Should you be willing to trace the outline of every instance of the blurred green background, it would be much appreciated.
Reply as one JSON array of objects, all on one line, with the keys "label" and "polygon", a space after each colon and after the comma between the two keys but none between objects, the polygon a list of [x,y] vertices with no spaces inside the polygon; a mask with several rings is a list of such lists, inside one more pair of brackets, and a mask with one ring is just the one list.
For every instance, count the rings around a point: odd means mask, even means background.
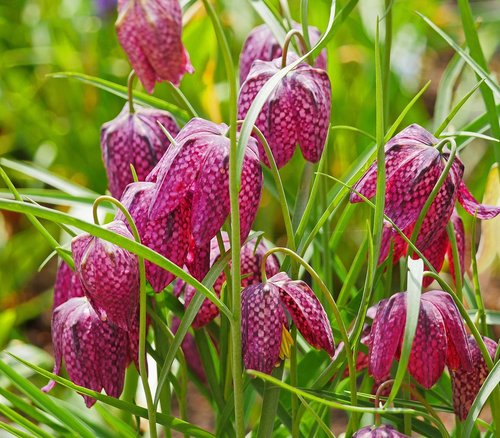
[{"label": "blurred green background", "polygon": [[[99,143],[100,126],[117,115],[124,103],[123,99],[74,80],[49,78],[51,72],[72,71],[100,77],[124,85],[130,68],[114,32],[115,11],[99,12],[97,2],[80,0],[0,0],[0,155],[19,160],[27,160],[99,193],[105,193],[106,183]],[[401,128],[411,123],[418,123],[432,130],[434,108],[438,86],[444,70],[453,55],[451,48],[419,18],[415,11],[423,13],[460,43],[464,41],[455,2],[406,0],[394,2],[393,51],[388,120],[389,125],[428,79],[431,85],[403,122]],[[50,252],[49,247],[21,215],[0,213],[0,343],[4,344],[11,337],[27,338],[39,346],[49,343],[48,321],[55,264],[54,259],[38,273],[39,268]],[[338,31],[328,47],[328,68],[333,86],[332,121],[333,125],[349,125],[374,134],[374,40],[376,16],[383,16],[383,1],[362,0]],[[183,39],[196,71],[183,79],[181,89],[200,114],[215,121],[227,120],[227,90],[222,63],[213,30],[199,1],[186,10]],[[235,64],[247,33],[261,20],[249,1],[228,0],[216,2],[230,36]],[[329,173],[340,178],[371,141],[351,131],[339,130],[331,135],[329,147]],[[472,2],[474,14],[481,17],[480,36],[484,50],[493,70],[499,70],[500,9],[496,1]],[[492,145],[476,139],[463,155],[467,170],[466,177],[475,194],[482,194],[487,172],[493,161]],[[277,243],[283,243],[284,233],[278,204],[266,191],[255,229],[266,231],[266,237]],[[324,31],[331,1],[315,0],[310,2],[309,22]],[[478,92],[463,108],[452,124],[458,127],[485,111]],[[340,259],[347,264],[354,257],[363,225],[346,232]],[[291,192],[295,192],[303,163],[298,154],[282,172],[285,185]],[[454,90],[453,100],[457,100],[473,87],[477,80],[466,68]],[[41,183],[15,172],[9,171],[18,187],[43,187]],[[155,96],[172,100],[165,85],[156,86]],[[290,1],[292,16],[299,20],[299,0]],[[26,330],[9,332],[10,325],[17,327],[27,320],[32,321]],[[48,223],[47,227],[57,235],[57,228]],[[339,9],[347,2],[339,1]]]}]

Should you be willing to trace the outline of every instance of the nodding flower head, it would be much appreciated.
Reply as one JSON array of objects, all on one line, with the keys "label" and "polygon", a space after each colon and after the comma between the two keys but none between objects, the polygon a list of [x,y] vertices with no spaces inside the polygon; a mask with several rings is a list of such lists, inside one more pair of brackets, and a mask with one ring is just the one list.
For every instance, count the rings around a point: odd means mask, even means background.
[{"label": "nodding flower head", "polygon": [[[302,62],[284,77],[275,88],[264,105],[256,121],[256,125],[262,132],[268,143],[277,165],[280,169],[291,159],[298,143],[305,159],[311,162],[318,162],[323,150],[328,130],[330,118],[331,88],[329,77],[325,71],[311,66]],[[250,107],[259,91],[270,78],[281,69],[281,58],[271,61],[255,61],[245,81],[241,87],[238,100],[239,114],[240,119],[245,118]],[[263,147],[259,142],[260,159],[268,166],[270,166]],[[297,57],[292,54],[287,57],[292,61]]]},{"label": "nodding flower head", "polygon": [[[134,220],[142,243],[167,258],[180,267],[184,265],[190,242],[190,204],[183,199],[178,206],[166,216],[155,219],[149,218],[149,210],[156,187],[156,183],[144,182],[136,182],[128,185],[123,194],[121,201]],[[172,273],[146,260],[145,263],[147,279],[156,292],[160,292],[175,278]],[[123,213],[119,210],[114,220],[126,221]]]},{"label": "nodding flower head", "polygon": [[[71,245],[75,264],[75,268],[83,285],[86,296],[103,322],[107,320],[123,329],[128,330],[131,322],[136,315],[139,299],[139,276],[138,261],[136,256],[116,245],[85,233],[74,238]],[[107,229],[132,240],[133,236],[122,221],[115,221],[103,226]]]},{"label": "nodding flower head", "polygon": [[[228,128],[224,123],[219,125],[196,117],[186,124],[175,139],[175,145],[171,146],[147,179],[156,183],[150,211],[150,218],[156,220],[170,214],[184,200],[191,206],[190,229],[195,247],[209,253],[210,241],[221,228],[230,212],[229,181],[229,157],[230,141],[227,136]],[[239,197],[241,236],[242,241],[248,236],[259,205],[263,182],[256,142],[251,138],[245,148],[241,178],[241,186]]]},{"label": "nodding flower head", "polygon": [[306,283],[302,281],[293,281],[282,271],[265,282],[249,286],[242,291],[242,351],[245,367],[269,374],[278,363],[287,356],[292,340],[288,331],[289,327],[288,319],[284,309],[289,313],[293,322],[306,341],[315,348],[324,350],[332,357],[334,353],[334,342],[330,324],[327,316],[320,302]]},{"label": "nodding flower head", "polygon": [[[262,282],[261,273],[261,265],[263,257],[268,249],[264,242],[260,241],[258,245],[255,239],[248,242],[242,246],[240,255],[241,283],[242,288]],[[192,324],[194,328],[199,328],[205,325],[214,319],[219,313],[218,309],[209,299],[205,299],[195,319]],[[196,292],[195,288],[187,284],[183,280],[178,280],[174,289],[174,293],[179,297],[184,292],[184,305],[187,308]],[[277,259],[273,254],[266,258],[266,274],[271,277],[279,272],[279,263]],[[220,258],[220,251],[217,239],[213,238],[211,242],[210,261],[210,267]],[[213,288],[216,294],[220,297],[221,290],[226,281],[226,277],[223,271],[219,276],[214,284]],[[226,233],[222,233],[225,251],[230,249],[229,237]]]},{"label": "nodding flower head", "polygon": [[146,1],[128,0],[118,0],[118,17],[116,23],[117,36],[120,43],[127,55],[133,68],[144,87],[151,94],[156,82],[169,81],[177,86],[185,73],[190,73],[194,71],[181,40],[182,28],[182,14],[180,5],[178,0],[150,0]]},{"label": "nodding flower head", "polygon": [[135,105],[135,111],[131,113],[127,102],[119,115],[114,119],[104,124],[101,129],[101,146],[103,159],[108,179],[109,189],[113,197],[119,199],[127,185],[133,181],[130,165],[134,166],[139,181],[144,181],[149,173],[163,156],[169,144],[168,140],[157,122],[161,123],[169,133],[174,136],[178,133],[179,129],[174,119],[168,112],[150,108],[146,108]]},{"label": "nodding flower head", "polygon": [[[55,357],[54,374],[59,374],[63,358],[70,381],[76,384],[98,392],[104,389],[107,394],[113,397],[119,397],[123,388],[125,371],[130,361],[128,333],[108,321],[102,321],[85,297],[79,297],[70,299],[56,308],[53,313],[52,320],[52,337]],[[95,398],[83,395],[87,407],[91,407],[95,402]],[[53,388],[56,382],[52,381],[42,390],[47,391]]]},{"label": "nodding flower head", "polygon": [[[267,24],[263,24],[256,27],[251,31],[246,40],[242,49],[239,62],[240,74],[240,83],[244,82],[250,72],[253,62],[257,60],[264,61],[271,61],[282,56],[282,48]],[[324,48],[314,62],[314,66],[319,69],[326,70],[327,64],[327,52]],[[313,47],[319,40],[321,35],[319,30],[313,26],[309,26],[309,41]],[[300,30],[302,26],[298,23],[293,23],[293,28]]]},{"label": "nodding flower head", "polygon": [[[459,312],[450,295],[441,291],[429,291],[421,295],[419,317],[408,365],[409,372],[422,387],[429,388],[434,385],[441,375],[446,364],[451,371],[460,367],[471,370],[471,355],[464,326]],[[379,303],[371,331],[369,349],[369,371],[377,381],[381,381],[389,375],[393,359],[399,356],[406,319],[406,292],[400,292]]]}]

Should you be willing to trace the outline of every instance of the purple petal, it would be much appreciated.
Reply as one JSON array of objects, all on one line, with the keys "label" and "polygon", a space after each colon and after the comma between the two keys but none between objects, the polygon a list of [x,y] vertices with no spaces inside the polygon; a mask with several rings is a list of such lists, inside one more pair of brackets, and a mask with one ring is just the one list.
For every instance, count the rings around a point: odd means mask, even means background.
[{"label": "purple petal", "polygon": [[451,369],[455,369],[461,366],[468,370],[472,366],[470,353],[467,341],[467,337],[461,316],[451,296],[445,292],[436,290],[427,292],[422,295],[422,300],[431,303],[440,313],[444,322],[446,330],[446,334],[448,341],[447,366]]},{"label": "purple petal", "polygon": [[[441,269],[444,261],[444,258],[449,246],[449,242],[447,232],[445,227],[430,244],[422,253],[426,259],[430,262],[431,266],[439,273]],[[431,277],[423,277],[423,287],[427,287],[435,280]],[[427,269],[430,270],[429,266],[425,265]]]},{"label": "purple petal", "polygon": [[[457,247],[459,259],[460,268],[460,272],[463,280],[465,272],[465,232],[463,223],[460,217],[454,209],[451,219],[453,226]],[[453,250],[451,244],[449,244],[447,252],[447,257],[449,262],[450,274],[455,282],[455,268],[453,254]]]},{"label": "purple petal", "polygon": [[[219,312],[218,308],[213,302],[206,298],[205,298],[192,324],[192,327],[197,329],[203,327],[211,321],[218,316]],[[187,310],[190,303],[196,292],[197,292],[195,288],[189,285],[186,285],[184,291],[184,305]],[[215,294],[220,297],[220,292]]]},{"label": "purple petal", "polygon": [[399,293],[394,295],[386,301],[381,301],[378,306],[376,315],[374,319],[370,336],[369,355],[369,372],[377,380],[381,380],[389,374],[393,360],[400,345],[406,320],[406,293]]},{"label": "purple petal", "polygon": [[458,193],[458,199],[460,203],[467,212],[472,215],[476,215],[480,219],[491,219],[497,216],[500,212],[500,207],[490,206],[481,204],[477,201],[475,199],[466,186],[463,181],[461,181]]},{"label": "purple petal", "polygon": [[245,369],[252,369],[271,374],[275,365],[279,363],[279,356],[282,338],[283,327],[287,328],[287,319],[280,303],[279,290],[272,283],[249,286],[242,291],[242,352]]},{"label": "purple petal", "polygon": [[334,344],[332,330],[328,318],[322,305],[313,292],[305,282],[301,281],[293,281],[289,279],[282,281],[275,281],[276,277],[272,277],[268,283],[273,283],[278,287],[281,300],[290,314],[294,323],[307,342],[314,347],[318,349],[324,349],[330,356],[334,356]]},{"label": "purple petal", "polygon": [[444,370],[448,346],[444,320],[437,308],[432,304],[422,298],[421,303],[417,327],[411,350],[408,366],[408,371],[415,379],[419,383],[426,388],[432,387],[437,381]]},{"label": "purple petal", "polygon": [[383,425],[381,426],[367,426],[359,430],[352,435],[352,438],[405,438],[403,437],[409,438],[408,436],[403,434],[399,432],[393,427],[389,425]]},{"label": "purple petal", "polygon": [[210,268],[210,243],[205,244],[199,248],[195,245],[192,239],[190,243],[190,248],[186,258],[185,264],[192,276],[196,278],[198,281],[202,281],[208,272]]},{"label": "purple petal", "polygon": [[[186,359],[186,363],[188,367],[202,382],[206,383],[206,376],[203,364],[201,360],[200,354],[197,347],[194,336],[188,332],[184,338],[181,345],[182,350]],[[180,324],[180,318],[174,317],[171,324],[171,329],[174,334],[176,333]]]},{"label": "purple petal", "polygon": [[77,274],[63,261],[61,261],[57,273],[54,288],[54,301],[53,308],[55,308],[72,298],[84,296],[84,289]]}]

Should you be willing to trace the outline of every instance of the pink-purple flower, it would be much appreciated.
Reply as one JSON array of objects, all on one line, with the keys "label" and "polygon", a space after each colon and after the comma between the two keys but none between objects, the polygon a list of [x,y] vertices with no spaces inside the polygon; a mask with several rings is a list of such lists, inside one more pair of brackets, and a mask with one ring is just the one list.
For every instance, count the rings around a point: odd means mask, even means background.
[{"label": "pink-purple flower", "polygon": [[151,94],[156,82],[169,81],[175,85],[179,83],[185,73],[190,73],[194,71],[189,59],[188,54],[181,41],[182,27],[182,14],[180,5],[178,0],[118,0],[118,17],[116,23],[117,36],[120,43],[125,51],[136,74],[146,90]]},{"label": "pink-purple flower", "polygon": [[179,129],[173,117],[168,112],[136,105],[134,112],[130,112],[128,102],[116,118],[104,124],[101,129],[101,146],[103,159],[108,179],[109,190],[114,197],[119,199],[127,185],[133,181],[130,165],[134,166],[139,181],[144,181],[149,173],[163,156],[169,144],[168,140],[157,122],[161,123],[173,137],[178,133]]},{"label": "pink-purple flower", "polygon": [[354,438],[409,438],[408,436],[399,432],[393,427],[389,425],[382,425],[380,426],[368,426],[364,427],[356,432],[351,436]]},{"label": "pink-purple flower", "polygon": [[56,308],[70,299],[76,297],[80,297],[84,296],[84,289],[76,272],[72,270],[66,262],[61,261],[58,268],[54,288],[53,308]]},{"label": "pink-purple flower", "polygon": [[[324,146],[330,121],[331,87],[328,75],[324,70],[312,67],[305,63],[301,63],[284,77],[275,88],[264,105],[255,124],[263,133],[270,147],[277,165],[280,169],[291,159],[298,143],[305,159],[311,162],[319,162]],[[245,118],[250,107],[259,91],[270,78],[281,69],[281,59],[276,59],[272,61],[255,61],[247,77],[240,90],[238,102],[238,115],[240,119]],[[269,166],[263,146],[259,143],[260,159]],[[292,60],[297,58],[292,53],[288,58]]]},{"label": "pink-purple flower", "polygon": [[[264,61],[271,61],[282,56],[282,47],[276,39],[271,30],[267,24],[263,24],[254,28],[247,37],[241,52],[239,61],[240,75],[240,83],[244,82],[250,72],[253,62],[257,60]],[[315,61],[314,66],[319,69],[326,70],[327,64],[327,56],[326,49],[323,49]],[[311,45],[315,45],[319,40],[321,35],[318,29],[313,26],[309,26],[309,37]],[[294,29],[301,29],[301,26],[298,22],[293,24]]]},{"label": "pink-purple flower", "polygon": [[[417,382],[426,388],[432,387],[440,377],[446,364],[450,370],[455,370],[461,367],[467,370],[472,370],[471,354],[464,326],[459,312],[450,295],[438,290],[426,292],[421,296],[419,316],[415,335],[408,364],[408,370]],[[390,371],[393,360],[399,357],[406,320],[406,292],[400,292],[379,303],[374,321],[371,329],[369,351],[369,371],[378,382],[386,378]]]},{"label": "pink-purple flower", "polygon": [[330,324],[323,306],[308,285],[302,281],[293,281],[285,273],[281,272],[264,282],[252,285],[245,288],[242,293],[242,354],[245,367],[270,374],[275,366],[284,358],[283,351],[287,349],[283,339],[287,337],[289,326],[286,310],[297,328],[307,342],[315,348],[325,350],[330,356],[334,356],[334,342]]}]

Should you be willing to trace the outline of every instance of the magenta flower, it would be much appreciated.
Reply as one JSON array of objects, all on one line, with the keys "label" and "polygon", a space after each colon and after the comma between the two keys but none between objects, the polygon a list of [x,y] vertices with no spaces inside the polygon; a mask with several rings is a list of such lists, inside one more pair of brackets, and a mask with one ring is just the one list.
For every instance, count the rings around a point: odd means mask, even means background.
[{"label": "magenta flower", "polygon": [[53,308],[56,308],[70,299],[76,297],[80,297],[84,296],[84,289],[76,272],[73,271],[65,261],[61,261],[58,268],[54,289],[54,293]]},{"label": "magenta flower", "polygon": [[382,425],[380,426],[367,426],[359,430],[352,435],[352,438],[404,438],[404,437],[408,438],[408,436],[403,434],[399,432],[393,427],[389,425]]},{"label": "magenta flower", "polygon": [[[59,374],[63,357],[65,362],[67,372],[71,381],[76,384],[98,392],[104,389],[107,394],[114,397],[119,397],[123,388],[125,371],[129,361],[128,339],[127,332],[112,324],[101,319],[85,297],[79,297],[70,299],[55,309],[52,318],[52,335],[55,359],[54,374]],[[87,407],[91,407],[95,402],[95,398],[83,395]],[[42,389],[47,392],[55,386],[55,381],[51,381]]]},{"label": "magenta flower", "polygon": [[[402,131],[385,145],[386,175],[385,213],[407,236],[411,236],[414,225],[425,203],[444,169],[450,153],[445,150],[441,152],[433,146],[439,141],[419,125],[413,124]],[[443,233],[451,217],[457,199],[469,214],[474,215],[481,219],[491,219],[500,213],[500,208],[479,204],[470,193],[462,180],[464,166],[456,155],[450,171],[432,204],[423,222],[416,241],[417,248],[427,256],[436,269],[441,264],[448,247]],[[350,202],[360,202],[362,198],[355,191],[367,198],[372,198],[376,191],[377,163],[375,162],[353,188],[353,192],[350,197]],[[384,233],[384,243],[380,256],[380,263],[387,257],[391,240],[397,233],[388,224]],[[407,249],[402,239],[396,239],[395,244],[395,261],[405,253]],[[461,228],[455,218],[455,226]]]},{"label": "magenta flower", "polygon": [[132,0],[118,0],[118,17],[116,23],[116,27],[118,39],[126,53],[135,72],[146,90],[151,94],[156,82],[169,81],[175,85],[179,83],[185,73],[192,73],[194,70],[190,62],[189,57],[181,41],[182,25],[182,13],[178,0],[150,0],[146,1]]},{"label": "magenta flower", "polygon": [[287,343],[292,342],[286,340],[290,336],[288,332],[289,324],[284,308],[287,310],[293,322],[306,341],[315,348],[325,350],[330,356],[334,356],[334,345],[333,336],[328,318],[320,302],[306,283],[302,281],[292,281],[285,273],[281,272],[264,282],[246,287],[242,293],[242,353],[245,367],[270,374],[275,366],[286,356]]},{"label": "magenta flower", "polygon": [[[241,287],[244,288],[261,282],[261,265],[263,257],[268,248],[261,240],[257,246],[255,238],[242,246],[240,259],[241,275],[242,276]],[[207,324],[215,318],[219,313],[218,308],[209,299],[205,299],[192,325],[195,328],[199,328]],[[177,297],[184,293],[184,305],[187,308],[196,292],[195,288],[187,284],[183,280],[178,280],[174,289],[174,293]],[[275,256],[271,255],[266,260],[266,272],[267,276],[272,276],[278,273],[279,269],[279,262]],[[211,242],[210,261],[210,268],[219,259],[220,253],[217,239],[213,238]],[[220,297],[221,290],[227,279],[223,271],[219,276],[214,284],[213,288],[216,294]],[[230,245],[229,238],[226,233],[223,233],[224,246],[226,251],[230,249]]]},{"label": "magenta flower", "polygon": [[[461,367],[451,372],[451,377],[454,411],[461,421],[465,420],[468,414],[472,404],[476,397],[481,387],[489,373],[489,371],[483,356],[473,336],[469,334],[468,342],[472,357],[473,368],[469,370]],[[483,337],[486,346],[490,356],[493,360],[497,347],[497,343],[487,337]]]},{"label": "magenta flower", "polygon": [[[170,147],[148,178],[149,181],[156,181],[157,185],[152,200],[149,219],[156,220],[169,215],[184,200],[191,205],[191,219],[190,230],[193,238],[194,252],[209,252],[210,241],[221,228],[230,212],[229,188],[229,154],[230,142],[227,136],[228,128],[225,124],[218,124],[196,118],[188,122],[175,139],[176,144]],[[259,205],[262,187],[262,171],[258,157],[257,145],[254,139],[250,139],[245,151],[241,180],[241,189],[239,195],[241,237],[242,241],[248,236]]]},{"label": "magenta flower", "polygon": [[168,140],[157,122],[159,122],[174,136],[178,133],[179,129],[173,117],[168,112],[150,108],[135,106],[135,112],[130,113],[128,102],[116,118],[104,124],[101,129],[101,148],[111,194],[116,198],[120,198],[126,186],[133,181],[130,165],[133,165],[140,181],[144,181],[149,173],[158,162],[165,152],[169,144]]},{"label": "magenta flower", "polygon": [[[129,329],[131,322],[136,316],[139,298],[139,274],[137,257],[129,252],[116,245],[85,233],[75,237],[72,241],[72,249],[76,270],[84,287],[85,294],[98,315],[103,321],[107,320],[125,330]],[[110,230],[132,240],[133,236],[122,221],[115,221],[103,226]]]},{"label": "magenta flower", "polygon": [[[264,61],[271,61],[282,56],[282,48],[278,42],[267,24],[263,24],[256,27],[251,31],[246,40],[242,49],[239,62],[240,72],[240,83],[244,82],[250,72],[253,62],[257,60]],[[324,48],[314,62],[314,66],[319,69],[326,70],[327,64],[327,52]],[[318,29],[313,26],[309,26],[309,37],[311,45],[314,46],[319,40],[321,35]],[[298,22],[293,24],[294,29],[301,30],[301,26]]]},{"label": "magenta flower", "polygon": [[[255,125],[261,130],[269,144],[278,168],[282,167],[291,159],[298,143],[305,159],[311,162],[318,162],[323,150],[328,130],[330,118],[331,88],[327,73],[323,70],[312,67],[302,62],[284,78],[273,91],[261,111]],[[240,120],[245,117],[257,94],[263,86],[281,67],[281,58],[269,62],[255,61],[247,78],[241,87],[238,102]],[[261,160],[269,166],[265,152],[259,141],[259,148]],[[295,59],[295,55],[291,54],[288,58]]]},{"label": "magenta flower", "polygon": [[[184,200],[171,212],[167,216],[154,220],[149,218],[149,210],[156,187],[156,183],[142,182],[137,182],[128,185],[123,194],[121,201],[133,218],[138,230],[142,243],[167,258],[182,268],[189,248],[190,230],[190,205]],[[146,260],[145,263],[147,279],[156,292],[160,292],[175,278],[172,273]],[[126,221],[120,210],[114,220]]]},{"label": "magenta flower", "polygon": [[[450,295],[444,292],[435,290],[424,293],[421,298],[419,317],[408,365],[409,372],[423,387],[428,388],[432,387],[440,377],[446,364],[451,371],[460,367],[471,370],[471,355],[465,330],[458,310]],[[378,382],[386,378],[389,373],[394,358],[399,356],[406,319],[406,292],[400,292],[379,303],[370,336],[369,355],[369,371]]]}]

